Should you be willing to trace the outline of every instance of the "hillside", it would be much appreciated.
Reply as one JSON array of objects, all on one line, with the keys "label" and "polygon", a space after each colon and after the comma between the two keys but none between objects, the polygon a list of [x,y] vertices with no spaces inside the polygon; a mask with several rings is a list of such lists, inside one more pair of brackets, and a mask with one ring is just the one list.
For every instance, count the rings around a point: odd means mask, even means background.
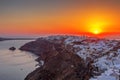
[{"label": "hillside", "polygon": [[32,52],[40,57],[36,60],[40,62],[40,67],[28,75],[25,80],[119,80],[120,78],[120,42],[116,40],[98,39],[99,38],[87,37],[81,36],[83,37],[75,36],[51,36],[47,37],[42,37],[36,40],[26,44],[20,48],[20,50]]}]

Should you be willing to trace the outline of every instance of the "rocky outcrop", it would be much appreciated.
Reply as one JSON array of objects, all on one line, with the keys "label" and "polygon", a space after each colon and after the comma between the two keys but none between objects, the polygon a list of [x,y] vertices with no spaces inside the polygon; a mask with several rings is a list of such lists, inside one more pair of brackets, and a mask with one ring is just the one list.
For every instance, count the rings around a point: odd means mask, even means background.
[{"label": "rocky outcrop", "polygon": [[9,50],[14,51],[17,49],[14,47],[10,47]]},{"label": "rocky outcrop", "polygon": [[38,68],[27,76],[25,79],[26,80],[88,80],[92,77],[93,77],[95,69],[94,65],[93,67],[92,65],[92,61],[89,60],[87,63],[81,58],[77,55],[74,53],[74,49],[71,46],[65,45],[63,41],[53,40],[49,40],[41,38],[37,40],[26,44],[20,48],[20,50],[32,52],[40,56],[40,57],[36,60],[40,62],[41,60],[45,62],[44,63],[41,67]]}]

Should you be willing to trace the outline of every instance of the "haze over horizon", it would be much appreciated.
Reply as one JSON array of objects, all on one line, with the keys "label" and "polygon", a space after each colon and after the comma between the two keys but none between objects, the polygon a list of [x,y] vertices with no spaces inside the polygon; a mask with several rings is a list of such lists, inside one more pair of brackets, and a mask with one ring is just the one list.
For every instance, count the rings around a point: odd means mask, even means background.
[{"label": "haze over horizon", "polygon": [[116,34],[120,33],[120,0],[75,0],[30,0],[1,0],[0,3],[0,35],[31,35],[38,35],[57,34],[78,34],[76,35],[83,34]]}]

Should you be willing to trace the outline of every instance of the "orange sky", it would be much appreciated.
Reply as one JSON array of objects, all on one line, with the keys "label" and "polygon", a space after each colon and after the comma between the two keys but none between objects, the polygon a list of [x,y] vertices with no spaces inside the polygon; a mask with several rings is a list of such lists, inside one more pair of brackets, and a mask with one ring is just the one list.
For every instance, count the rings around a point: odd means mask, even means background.
[{"label": "orange sky", "polygon": [[[97,31],[102,34],[109,33],[120,33],[120,1],[118,0],[88,0],[72,1],[72,2],[68,0],[62,1],[54,2],[54,0],[50,2],[51,1],[45,2],[40,0],[39,2],[35,2],[37,0],[35,0],[31,3],[32,0],[29,1],[29,4],[25,2],[22,0],[19,2],[13,0],[13,2],[12,3],[6,2],[1,2],[2,5],[0,5],[0,34],[31,34],[56,34],[74,34],[89,33],[93,33],[96,31]],[[43,5],[39,5],[42,3],[43,3]]]}]

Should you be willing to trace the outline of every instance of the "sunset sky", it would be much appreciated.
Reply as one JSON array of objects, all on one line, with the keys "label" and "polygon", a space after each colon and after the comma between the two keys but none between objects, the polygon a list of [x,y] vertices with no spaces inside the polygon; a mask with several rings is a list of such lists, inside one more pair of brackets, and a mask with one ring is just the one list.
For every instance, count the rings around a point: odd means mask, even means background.
[{"label": "sunset sky", "polygon": [[14,35],[23,35],[25,34],[30,35],[53,34],[79,34],[90,33],[97,34],[116,33],[120,33],[120,0],[0,0],[0,35],[7,35],[5,34]]}]

